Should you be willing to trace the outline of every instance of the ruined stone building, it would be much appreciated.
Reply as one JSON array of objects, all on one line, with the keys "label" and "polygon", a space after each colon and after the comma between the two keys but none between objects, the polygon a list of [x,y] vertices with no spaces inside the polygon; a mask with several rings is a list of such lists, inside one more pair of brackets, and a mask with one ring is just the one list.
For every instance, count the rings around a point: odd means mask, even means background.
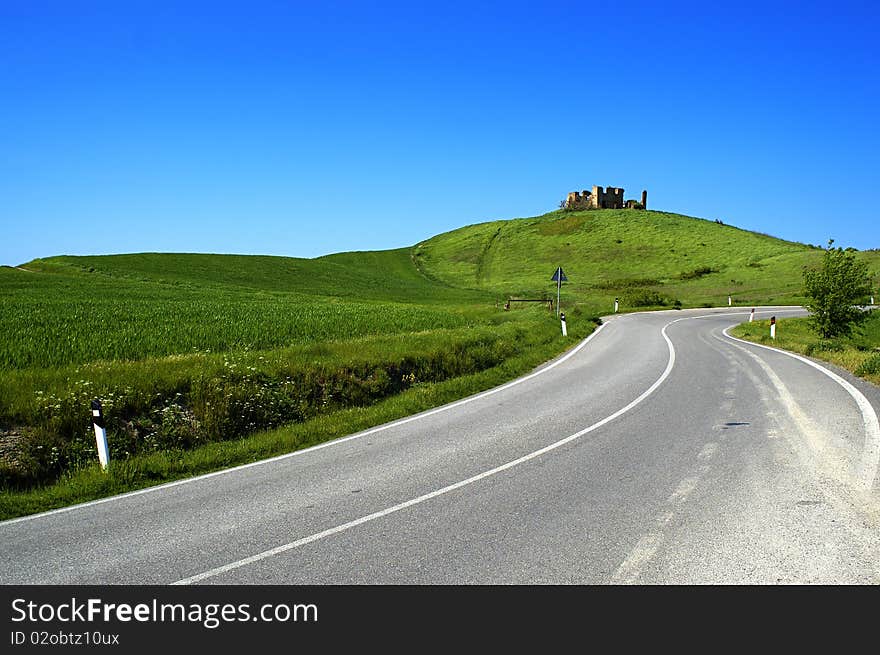
[{"label": "ruined stone building", "polygon": [[634,200],[624,200],[624,188],[610,187],[604,188],[600,186],[593,186],[591,191],[584,190],[580,192],[576,191],[570,192],[563,204],[564,208],[573,209],[620,209],[624,208],[635,209],[647,209],[647,190],[642,190],[641,202]]}]

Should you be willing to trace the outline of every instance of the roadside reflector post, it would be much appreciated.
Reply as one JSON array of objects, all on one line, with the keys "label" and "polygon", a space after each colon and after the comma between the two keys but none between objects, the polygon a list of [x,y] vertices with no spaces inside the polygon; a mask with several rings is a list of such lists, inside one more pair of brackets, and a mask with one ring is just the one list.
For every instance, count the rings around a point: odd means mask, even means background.
[{"label": "roadside reflector post", "polygon": [[728,297],[728,306],[732,306],[732,298],[729,294]]},{"label": "roadside reflector post", "polygon": [[109,451],[106,433],[106,429],[101,402],[96,399],[91,401],[91,420],[94,428],[99,459],[102,469],[106,469],[109,462]]},{"label": "roadside reflector post", "polygon": [[756,309],[752,308],[750,313],[749,320],[750,323],[754,321],[755,314],[755,310]]},{"label": "roadside reflector post", "polygon": [[875,299],[873,295],[870,298],[870,304],[873,306],[875,303]]},{"label": "roadside reflector post", "polygon": [[776,339],[776,317],[772,316],[770,320],[770,333],[771,339]]},{"label": "roadside reflector post", "polygon": [[564,312],[560,313],[561,327],[563,336],[567,336],[567,327],[566,320]]},{"label": "roadside reflector post", "polygon": [[616,314],[619,310],[619,299],[617,298],[615,298],[614,305],[614,311]]}]

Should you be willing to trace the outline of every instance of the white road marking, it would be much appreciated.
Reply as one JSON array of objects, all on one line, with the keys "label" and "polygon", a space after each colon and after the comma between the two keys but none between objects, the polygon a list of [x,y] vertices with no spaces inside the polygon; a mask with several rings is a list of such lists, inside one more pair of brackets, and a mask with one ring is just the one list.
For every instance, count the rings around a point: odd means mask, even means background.
[{"label": "white road marking", "polygon": [[171,488],[291,458],[300,456],[326,448],[337,446],[343,443],[368,436],[452,409],[510,388],[550,371],[575,355],[593,339],[608,323],[602,323],[587,337],[573,349],[552,363],[529,374],[502,385],[427,411],[390,422],[355,434],[325,442],[308,448],[242,465],[121,494],[4,521],[0,521],[0,527],[12,524],[46,517]]},{"label": "white road marking", "polygon": [[607,584],[615,585],[634,584],[645,564],[651,560],[664,539],[661,533],[653,532],[642,536],[625,560],[621,564]]},{"label": "white road marking", "polygon": [[828,369],[800,355],[776,348],[739,339],[730,335],[729,331],[733,326],[723,330],[723,334],[730,339],[748,345],[784,354],[806,364],[823,373],[845,389],[850,396],[854,399],[861,412],[865,429],[865,441],[860,462],[857,471],[857,476],[862,487],[869,490],[873,487],[880,464],[880,422],[873,407],[861,392],[846,380]]},{"label": "white road marking", "polygon": [[701,461],[708,461],[717,453],[719,446],[717,443],[711,442],[710,443],[706,443],[697,456],[697,459]]},{"label": "white road marking", "polygon": [[667,500],[667,502],[674,505],[683,503],[690,494],[697,486],[701,478],[701,474],[697,474],[688,477],[682,480]]},{"label": "white road marking", "polygon": [[643,393],[624,407],[592,425],[547,446],[516,459],[458,482],[337,526],[276,547],[178,581],[172,584],[183,585],[196,583],[297,548],[319,540],[348,530],[352,528],[452,492],[527,462],[559,448],[609,423],[637,406],[657,390],[668,377],[673,369],[675,361],[675,349],[666,332],[668,326],[683,319],[678,319],[667,324],[660,331],[667,344],[669,355],[667,366],[659,378]]}]

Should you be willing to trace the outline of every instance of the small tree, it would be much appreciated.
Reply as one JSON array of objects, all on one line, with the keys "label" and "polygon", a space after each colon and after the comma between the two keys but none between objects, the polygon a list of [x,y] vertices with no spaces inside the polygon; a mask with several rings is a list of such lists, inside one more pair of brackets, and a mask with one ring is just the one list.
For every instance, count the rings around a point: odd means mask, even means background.
[{"label": "small tree", "polygon": [[854,249],[833,248],[834,239],[830,239],[820,269],[804,270],[804,283],[805,295],[811,300],[806,306],[811,310],[810,325],[823,338],[830,338],[851,333],[854,326],[866,318],[867,313],[854,306],[866,299],[871,289],[867,263],[856,260]]}]

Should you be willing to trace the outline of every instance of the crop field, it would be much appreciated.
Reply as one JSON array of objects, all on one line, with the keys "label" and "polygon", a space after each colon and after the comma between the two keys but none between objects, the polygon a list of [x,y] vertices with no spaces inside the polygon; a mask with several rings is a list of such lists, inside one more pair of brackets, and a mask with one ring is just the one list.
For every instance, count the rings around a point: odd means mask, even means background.
[{"label": "crop field", "polygon": [[346,300],[302,294],[209,287],[200,289],[92,276],[74,277],[28,272],[5,268],[0,270],[0,363],[0,369],[8,370],[35,367],[50,367],[101,360],[139,360],[147,357],[206,351],[218,352],[247,349],[260,349],[369,335],[420,331],[427,329],[461,327],[469,322],[460,310],[390,302]]}]

